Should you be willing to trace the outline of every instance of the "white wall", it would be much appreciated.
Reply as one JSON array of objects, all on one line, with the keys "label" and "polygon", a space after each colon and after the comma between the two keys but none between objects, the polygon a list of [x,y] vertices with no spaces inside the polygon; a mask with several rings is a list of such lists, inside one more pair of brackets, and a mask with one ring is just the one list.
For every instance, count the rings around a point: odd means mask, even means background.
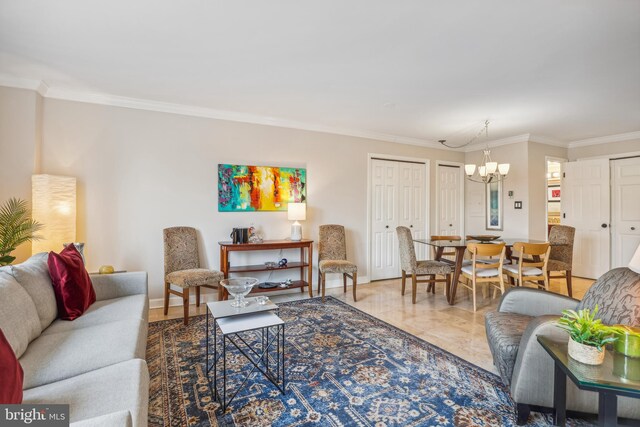
[{"label": "white wall", "polygon": [[568,156],[571,161],[584,158],[620,154],[640,151],[640,139],[634,140],[604,143],[600,144],[581,146],[568,149]]},{"label": "white wall", "polygon": [[[509,173],[503,184],[503,231],[487,230],[485,226],[485,194],[484,185],[466,181],[466,234],[495,234],[510,238],[527,238],[539,240],[546,240],[546,191],[545,168],[546,156],[566,158],[567,153],[565,148],[541,144],[530,141],[525,141],[519,143],[496,147],[491,149],[491,156],[493,160],[502,163],[507,162],[511,164]],[[479,164],[482,158],[482,151],[467,152],[465,162]],[[522,201],[522,209],[515,209],[514,201]],[[508,195],[509,191],[515,192],[511,199]]]},{"label": "white wall", "polygon": [[[13,196],[31,202],[31,175],[37,172],[39,167],[40,129],[42,98],[35,92],[27,90],[9,88],[0,86],[0,205]],[[21,262],[31,255],[31,244],[27,243],[20,246],[12,255],[16,257],[16,262]]]},{"label": "white wall", "polygon": [[[463,161],[462,153],[321,133],[207,119],[50,99],[44,101],[42,168],[44,173],[76,176],[78,180],[78,240],[85,241],[87,262],[91,271],[103,264],[111,264],[120,269],[149,271],[151,299],[162,296],[163,268],[162,229],[169,226],[190,225],[199,229],[202,243],[202,257],[208,267],[219,268],[219,241],[227,240],[232,227],[256,225],[269,240],[289,237],[290,225],[285,212],[221,213],[217,212],[217,164],[226,163],[306,167],[308,184],[308,219],[303,223],[304,237],[316,240],[318,225],[325,223],[341,223],[347,228],[348,254],[359,266],[361,276],[366,279],[366,229],[367,153],[379,153],[432,159],[431,182],[435,182],[435,160]],[[434,220],[434,200],[431,204],[431,226]],[[288,254],[296,260],[296,251]]]}]

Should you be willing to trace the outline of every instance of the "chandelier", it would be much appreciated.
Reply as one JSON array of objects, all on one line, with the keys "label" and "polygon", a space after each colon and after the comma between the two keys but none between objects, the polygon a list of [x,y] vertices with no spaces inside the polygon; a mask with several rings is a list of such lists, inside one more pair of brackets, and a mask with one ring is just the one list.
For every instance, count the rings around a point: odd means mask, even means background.
[{"label": "chandelier", "polygon": [[501,163],[495,162],[491,159],[490,150],[488,144],[488,131],[489,121],[486,119],[483,129],[473,138],[465,144],[458,146],[453,146],[446,144],[446,140],[439,140],[441,144],[450,148],[461,148],[467,146],[478,139],[483,133],[486,138],[486,146],[483,152],[482,162],[478,165],[472,164],[465,164],[465,172],[467,176],[467,179],[474,182],[485,183],[497,182],[505,179],[509,171],[510,167],[510,163]]}]

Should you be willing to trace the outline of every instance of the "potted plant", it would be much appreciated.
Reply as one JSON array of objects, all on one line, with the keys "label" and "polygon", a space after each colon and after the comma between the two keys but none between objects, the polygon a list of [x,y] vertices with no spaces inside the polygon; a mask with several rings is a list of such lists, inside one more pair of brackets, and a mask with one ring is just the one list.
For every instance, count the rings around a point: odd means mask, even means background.
[{"label": "potted plant", "polygon": [[570,336],[568,347],[568,352],[569,356],[578,361],[586,364],[595,365],[602,364],[605,354],[604,352],[606,344],[616,342],[618,335],[614,327],[603,325],[600,319],[595,318],[598,311],[597,304],[593,311],[589,309],[576,310],[563,310],[563,316],[559,319],[557,323],[560,328],[566,330]]},{"label": "potted plant", "polygon": [[15,198],[11,198],[0,207],[0,266],[9,264],[15,260],[15,257],[10,255],[19,245],[39,238],[36,234],[43,226],[31,218],[31,212],[26,201]]}]

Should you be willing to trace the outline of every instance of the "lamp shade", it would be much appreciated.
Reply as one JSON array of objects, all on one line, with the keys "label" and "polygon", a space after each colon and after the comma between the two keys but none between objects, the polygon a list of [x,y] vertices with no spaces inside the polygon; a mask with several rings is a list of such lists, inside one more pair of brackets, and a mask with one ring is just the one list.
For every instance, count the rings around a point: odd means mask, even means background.
[{"label": "lamp shade", "polygon": [[628,265],[628,268],[637,273],[640,274],[640,245],[639,245],[631,259]]},{"label": "lamp shade", "polygon": [[288,220],[298,221],[299,220],[306,220],[306,203],[288,203]]},{"label": "lamp shade", "polygon": [[476,167],[476,165],[474,164],[466,164],[465,167],[465,171],[466,175],[471,176],[475,173]]},{"label": "lamp shade", "polygon": [[42,224],[43,228],[39,233],[41,239],[32,241],[32,254],[54,250],[58,252],[62,249],[65,242],[74,242],[76,238],[76,178],[42,174],[32,176],[32,218]]}]

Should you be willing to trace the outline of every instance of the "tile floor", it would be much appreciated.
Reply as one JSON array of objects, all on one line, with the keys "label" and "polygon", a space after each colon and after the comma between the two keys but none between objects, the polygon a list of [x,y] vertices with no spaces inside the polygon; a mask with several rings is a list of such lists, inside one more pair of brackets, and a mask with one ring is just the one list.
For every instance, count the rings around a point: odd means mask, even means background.
[{"label": "tile floor", "polygon": [[[443,285],[438,283],[435,295],[426,293],[426,284],[419,284],[417,302],[414,306],[411,302],[410,285],[404,296],[400,295],[400,279],[393,279],[358,285],[358,301],[354,303],[350,285],[345,293],[339,288],[326,289],[328,294],[380,319],[423,339],[481,367],[495,373],[485,336],[484,321],[484,312],[495,310],[499,299],[484,298],[478,289],[478,309],[475,314],[472,309],[470,290],[458,287],[456,306],[449,306],[443,293]],[[155,321],[182,317],[182,306],[170,307],[168,316],[164,316],[161,308],[150,309],[150,321]],[[594,281],[586,279],[573,278],[573,297],[580,299]],[[308,298],[308,293],[294,292],[280,295],[270,295],[275,303],[304,298]],[[566,286],[562,280],[551,280],[551,291],[566,294]],[[199,308],[194,305],[190,307],[190,315],[204,314],[206,307],[203,303]]]}]

